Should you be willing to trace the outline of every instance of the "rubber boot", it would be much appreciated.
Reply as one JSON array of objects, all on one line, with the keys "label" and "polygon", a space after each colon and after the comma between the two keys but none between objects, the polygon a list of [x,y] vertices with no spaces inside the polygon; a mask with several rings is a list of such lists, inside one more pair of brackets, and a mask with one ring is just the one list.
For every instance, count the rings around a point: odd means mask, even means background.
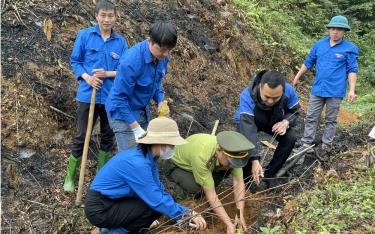
[{"label": "rubber boot", "polygon": [[80,163],[80,159],[75,158],[73,155],[70,155],[68,162],[67,172],[64,183],[64,191],[67,192],[73,192],[74,190],[74,181],[76,173],[76,170]]},{"label": "rubber boot", "polygon": [[106,163],[109,159],[109,154],[108,152],[100,151],[99,150],[98,158],[97,171],[95,172],[98,172]]}]

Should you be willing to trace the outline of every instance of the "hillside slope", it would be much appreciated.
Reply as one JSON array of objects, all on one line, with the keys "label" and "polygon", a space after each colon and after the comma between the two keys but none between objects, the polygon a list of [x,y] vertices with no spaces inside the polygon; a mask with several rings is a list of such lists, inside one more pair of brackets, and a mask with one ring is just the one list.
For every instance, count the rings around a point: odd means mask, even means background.
[{"label": "hillside slope", "polygon": [[[94,24],[93,1],[89,0],[54,1],[50,0],[16,0],[2,2],[2,35],[1,46],[2,66],[1,89],[2,93],[1,112],[2,185],[1,189],[2,201],[2,230],[7,233],[34,233],[44,232],[77,233],[87,232],[91,227],[84,218],[82,210],[73,207],[75,194],[63,194],[62,187],[70,141],[75,127],[74,120],[76,106],[75,95],[77,84],[69,64],[69,56],[78,30]],[[165,80],[165,95],[172,100],[171,105],[172,117],[176,119],[184,136],[188,133],[190,122],[185,116],[193,116],[195,120],[189,133],[210,132],[216,119],[220,120],[219,131],[233,129],[232,117],[238,102],[239,93],[249,82],[250,78],[257,70],[267,68],[280,70],[289,78],[294,74],[295,68],[302,61],[296,61],[288,49],[265,46],[263,42],[248,26],[247,16],[233,6],[230,0],[200,0],[142,1],[133,0],[129,1],[116,1],[119,15],[115,29],[125,36],[130,46],[146,37],[149,25],[157,20],[169,20],[177,27],[179,35],[177,48],[173,51],[168,73]],[[86,185],[90,182],[95,172],[96,161],[95,154],[95,135],[88,163]],[[50,42],[43,31],[43,24],[48,19],[53,22]],[[341,141],[341,146],[347,150],[346,141]],[[351,144],[360,143],[359,139]]]}]

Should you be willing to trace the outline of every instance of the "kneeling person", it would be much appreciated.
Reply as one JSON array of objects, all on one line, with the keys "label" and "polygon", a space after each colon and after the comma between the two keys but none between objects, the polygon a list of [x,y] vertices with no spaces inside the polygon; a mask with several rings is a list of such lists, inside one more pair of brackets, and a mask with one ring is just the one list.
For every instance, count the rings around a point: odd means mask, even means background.
[{"label": "kneeling person", "polygon": [[250,150],[254,147],[252,143],[245,138],[242,134],[232,131],[225,131],[220,133],[216,136],[207,134],[196,134],[187,138],[188,144],[175,147],[175,152],[170,162],[170,167],[165,172],[168,179],[178,184],[186,193],[193,194],[197,194],[201,192],[202,188],[209,203],[222,222],[226,223],[227,229],[227,233],[234,233],[235,227],[219,199],[215,190],[215,188],[224,177],[231,172],[233,179],[234,194],[237,208],[241,209],[241,224],[245,230],[246,226],[244,215],[244,201],[245,187],[243,178],[242,167],[246,165],[250,155]]},{"label": "kneeling person", "polygon": [[100,228],[120,229],[124,232],[138,233],[142,229],[147,228],[162,214],[174,219],[179,220],[186,218],[191,218],[194,223],[201,229],[206,229],[206,223],[204,219],[187,208],[175,202],[170,194],[165,191],[164,187],[159,178],[158,172],[157,159],[169,159],[173,154],[173,146],[187,143],[184,139],[180,137],[178,128],[176,122],[166,117],[161,117],[155,119],[150,122],[147,133],[144,137],[138,140],[139,146],[122,151],[112,158],[97,174],[89,188],[85,204],[85,212],[88,219],[92,224]]},{"label": "kneeling person", "polygon": [[[272,136],[276,136],[278,143],[277,147],[270,162],[266,168],[264,174],[268,187],[274,187],[279,183],[276,177],[277,173],[283,166],[292,151],[296,141],[296,137],[292,127],[296,125],[297,119],[300,112],[300,107],[298,97],[296,92],[292,86],[286,82],[286,78],[278,71],[260,71],[253,79],[249,86],[242,91],[238,108],[235,115],[235,121],[240,132],[255,145],[257,144],[258,132],[262,131]],[[256,147],[252,153],[252,159],[244,168],[245,183],[250,184],[251,172],[255,183],[259,185],[260,177],[263,173],[263,169],[259,161],[260,157],[258,147]]]}]

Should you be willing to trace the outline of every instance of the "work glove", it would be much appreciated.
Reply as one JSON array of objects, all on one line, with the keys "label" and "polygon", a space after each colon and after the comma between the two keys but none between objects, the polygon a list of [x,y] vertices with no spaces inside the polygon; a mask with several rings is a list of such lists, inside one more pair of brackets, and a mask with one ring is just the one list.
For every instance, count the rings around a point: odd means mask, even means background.
[{"label": "work glove", "polygon": [[134,134],[136,142],[139,138],[140,138],[145,135],[146,132],[145,132],[141,126],[136,127],[138,128],[133,128],[132,130]]}]

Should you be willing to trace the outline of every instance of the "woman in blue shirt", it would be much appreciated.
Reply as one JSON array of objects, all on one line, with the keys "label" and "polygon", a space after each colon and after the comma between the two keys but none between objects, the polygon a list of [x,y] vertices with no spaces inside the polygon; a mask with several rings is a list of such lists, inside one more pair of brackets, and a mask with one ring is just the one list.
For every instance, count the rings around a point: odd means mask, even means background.
[{"label": "woman in blue shirt", "polygon": [[159,117],[150,122],[147,133],[137,141],[139,146],[122,151],[112,158],[97,174],[89,188],[85,204],[85,212],[88,219],[92,224],[101,228],[120,228],[125,232],[138,232],[148,227],[162,214],[176,220],[186,219],[190,219],[201,229],[206,229],[206,222],[200,215],[196,215],[193,211],[175,202],[170,194],[165,191],[164,187],[159,178],[157,163],[158,159],[168,159],[172,158],[174,146],[188,143],[179,135],[179,131],[175,121],[165,117]]}]

